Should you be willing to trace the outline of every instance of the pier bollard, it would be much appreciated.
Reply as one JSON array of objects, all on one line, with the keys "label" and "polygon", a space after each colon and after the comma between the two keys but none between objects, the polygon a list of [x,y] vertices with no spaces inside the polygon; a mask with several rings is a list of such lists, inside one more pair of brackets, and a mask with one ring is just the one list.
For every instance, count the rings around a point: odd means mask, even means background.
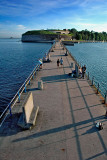
[{"label": "pier bollard", "polygon": [[9,103],[9,108],[10,116],[12,116],[11,105]]},{"label": "pier bollard", "polygon": [[34,79],[34,73],[32,76],[32,79]]},{"label": "pier bollard", "polygon": [[24,84],[24,91],[26,94],[26,84]]},{"label": "pier bollard", "polygon": [[43,81],[41,80],[42,81],[38,81],[38,88],[39,90],[43,90]]},{"label": "pier bollard", "polygon": [[99,84],[98,82],[97,93],[98,95],[99,88]]},{"label": "pier bollard", "polygon": [[93,87],[94,79],[94,75],[92,78],[92,85]]},{"label": "pier bollard", "polygon": [[73,63],[71,61],[71,68],[73,68]]},{"label": "pier bollard", "polygon": [[50,54],[48,54],[48,60],[50,60]]},{"label": "pier bollard", "polygon": [[20,93],[18,91],[18,101],[20,104]]},{"label": "pier bollard", "polygon": [[65,57],[66,56],[68,56],[68,53],[66,49]]}]

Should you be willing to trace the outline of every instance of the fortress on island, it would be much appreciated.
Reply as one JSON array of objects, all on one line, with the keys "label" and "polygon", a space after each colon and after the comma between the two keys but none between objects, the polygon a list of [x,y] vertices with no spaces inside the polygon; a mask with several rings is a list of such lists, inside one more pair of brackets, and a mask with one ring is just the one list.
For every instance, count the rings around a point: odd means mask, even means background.
[{"label": "fortress on island", "polygon": [[61,30],[55,30],[52,29],[48,30],[37,30],[29,31],[23,34],[22,37],[22,42],[53,42],[53,41],[58,39],[65,40],[72,40],[72,36],[68,33],[70,33],[69,30],[65,29]]},{"label": "fortress on island", "polygon": [[78,31],[74,28],[70,29],[62,29],[64,30],[56,29],[39,30],[37,30],[27,31],[26,33],[22,34],[22,42],[49,42],[53,43],[56,40],[62,40],[65,45],[65,41],[67,41],[67,44],[71,43],[72,41],[75,42],[107,42],[107,34],[106,32],[102,32],[88,31],[87,29],[80,31]]}]

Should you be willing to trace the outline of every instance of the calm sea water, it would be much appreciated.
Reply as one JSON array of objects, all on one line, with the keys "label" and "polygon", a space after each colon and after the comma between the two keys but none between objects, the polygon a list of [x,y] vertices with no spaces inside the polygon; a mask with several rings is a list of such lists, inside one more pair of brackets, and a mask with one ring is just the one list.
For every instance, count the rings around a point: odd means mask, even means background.
[{"label": "calm sea water", "polygon": [[90,78],[91,80],[93,75],[95,80],[96,85],[98,83],[100,84],[100,88],[103,94],[105,94],[105,92],[107,89],[107,43],[78,43],[80,44],[76,44],[73,46],[67,46],[68,49],[78,62],[82,65],[84,65],[85,64],[87,68],[87,72],[91,73],[90,74]]},{"label": "calm sea water", "polygon": [[7,106],[10,101],[14,96],[25,80],[29,75],[33,69],[36,65],[38,61],[38,59],[43,57],[46,52],[51,48],[51,44],[47,43],[23,43],[19,40],[21,39],[0,39],[0,111],[1,111]]}]

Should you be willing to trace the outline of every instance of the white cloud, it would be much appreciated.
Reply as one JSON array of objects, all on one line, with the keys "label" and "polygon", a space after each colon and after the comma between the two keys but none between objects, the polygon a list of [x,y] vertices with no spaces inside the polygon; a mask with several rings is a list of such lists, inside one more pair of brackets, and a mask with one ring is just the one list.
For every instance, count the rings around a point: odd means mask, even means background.
[{"label": "white cloud", "polygon": [[19,30],[23,30],[28,29],[23,25],[17,25],[17,26]]},{"label": "white cloud", "polygon": [[75,5],[76,6],[84,5],[82,4],[84,3],[82,2],[87,3],[85,2],[89,0],[83,0],[85,1],[81,2],[81,0],[70,1],[68,0],[54,0],[56,1],[48,0],[27,0],[22,2],[24,3],[17,3],[12,0],[13,1],[6,0],[2,0],[4,1],[0,2],[0,14],[3,15],[19,16],[21,15],[28,16],[32,15],[31,16],[37,15],[48,12],[49,10],[51,14],[51,12],[52,10],[57,9],[71,7]]},{"label": "white cloud", "polygon": [[68,23],[70,24],[68,25],[75,26],[75,27],[78,31],[79,28],[79,31],[87,29],[87,30],[91,31],[92,30],[98,32],[103,32],[103,31],[107,32],[107,23],[100,24],[96,23],[89,23],[75,22],[70,22],[72,23]]},{"label": "white cloud", "polygon": [[[74,28],[74,27],[78,30],[86,29],[90,30],[101,31],[107,31],[107,25],[104,23],[107,15],[107,0],[82,0],[84,1],[78,0],[29,0],[25,0],[21,1],[21,0],[17,1],[17,2],[13,0],[3,0],[1,1],[0,2],[0,15],[5,16],[5,19],[3,19],[3,23],[5,23],[0,26],[1,31],[7,30],[15,32],[20,33],[20,34],[25,32],[28,30],[37,29],[57,28],[61,29],[66,28]],[[7,15],[7,20],[6,18]]]},{"label": "white cloud", "polygon": [[5,37],[5,38],[8,37],[21,37],[22,34],[28,30],[29,30],[27,27],[21,24],[17,25],[18,24],[10,23],[9,22],[5,24],[4,23],[0,23],[0,38]]},{"label": "white cloud", "polygon": [[[97,10],[98,11],[102,10],[106,12],[107,8],[104,6],[107,6],[107,2],[104,0],[103,1],[103,3],[99,5],[99,3],[96,3],[101,1],[97,0],[82,0],[84,1],[78,0],[71,1],[69,0],[24,0],[21,2],[19,1],[18,3],[13,0],[4,0],[0,2],[0,14],[3,15],[9,15],[13,17],[16,16],[24,16],[28,17],[41,15],[41,14],[46,13],[49,11],[50,11],[50,15],[52,11],[57,10],[57,14],[61,13],[59,12],[63,12],[66,10],[61,11],[57,9],[64,9],[69,8],[68,11],[73,9],[72,7],[84,9],[85,12],[89,13]],[[65,11],[68,12],[67,10]],[[71,8],[70,10],[70,6]]]}]

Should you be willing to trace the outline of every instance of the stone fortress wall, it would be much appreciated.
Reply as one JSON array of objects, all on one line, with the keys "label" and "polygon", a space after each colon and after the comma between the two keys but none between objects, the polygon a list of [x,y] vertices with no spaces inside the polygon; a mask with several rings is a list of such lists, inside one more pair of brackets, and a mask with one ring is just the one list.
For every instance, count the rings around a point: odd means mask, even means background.
[{"label": "stone fortress wall", "polygon": [[52,41],[56,39],[70,40],[72,39],[72,36],[68,36],[64,34],[61,35],[57,34],[50,34],[52,35],[49,34],[45,35],[47,34],[43,35],[22,35],[22,42],[33,42],[46,41]]}]

